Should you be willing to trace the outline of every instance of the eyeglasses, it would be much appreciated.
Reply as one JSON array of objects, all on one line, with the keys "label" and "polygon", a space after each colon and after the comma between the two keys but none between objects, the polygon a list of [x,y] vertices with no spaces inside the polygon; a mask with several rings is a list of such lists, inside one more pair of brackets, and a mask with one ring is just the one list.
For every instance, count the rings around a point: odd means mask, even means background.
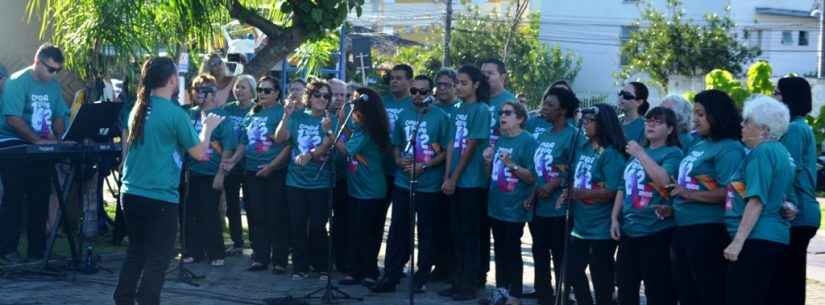
[{"label": "eyeglasses", "polygon": [[212,86],[199,86],[201,87],[196,87],[195,90],[198,94],[205,95],[211,94],[216,92],[216,88]]},{"label": "eyeglasses", "polygon": [[260,87],[255,90],[260,94],[264,94],[267,95],[271,94],[276,91],[275,90],[274,88],[266,88]]},{"label": "eyeglasses", "polygon": [[625,100],[635,100],[636,98],[636,96],[626,91],[622,90],[623,91],[619,91],[618,96]]},{"label": "eyeglasses", "polygon": [[499,115],[502,116],[509,116],[514,115],[515,112],[512,110],[501,110],[500,112],[499,110]]},{"label": "eyeglasses", "polygon": [[320,98],[323,97],[323,98],[328,100],[332,97],[331,96],[330,94],[324,94],[318,91],[317,91],[312,94],[312,97],[316,98]]},{"label": "eyeglasses", "polygon": [[655,118],[647,118],[645,121],[646,124],[653,125],[662,125],[666,123],[665,121]]},{"label": "eyeglasses", "polygon": [[426,95],[430,92],[428,90],[416,88],[414,87],[412,88],[410,88],[410,93],[411,95],[415,95],[419,94],[422,95]]},{"label": "eyeglasses", "polygon": [[51,74],[57,73],[58,72],[62,70],[62,67],[52,67],[45,63],[46,62],[41,62],[41,63],[45,68],[46,66],[47,71]]}]

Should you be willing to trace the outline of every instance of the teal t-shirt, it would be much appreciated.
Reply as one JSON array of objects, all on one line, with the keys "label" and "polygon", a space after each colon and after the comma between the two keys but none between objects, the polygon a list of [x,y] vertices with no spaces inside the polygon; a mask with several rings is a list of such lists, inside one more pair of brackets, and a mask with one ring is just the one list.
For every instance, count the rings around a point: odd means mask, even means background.
[{"label": "teal t-shirt", "polygon": [[506,167],[501,159],[503,155],[509,155],[512,162],[520,167],[533,171],[534,167],[533,156],[536,149],[536,142],[528,132],[523,131],[514,137],[501,136],[494,147],[494,155],[491,165],[491,178],[488,195],[488,216],[498,220],[517,223],[529,222],[532,218],[532,211],[524,208],[523,203],[533,192],[535,183],[529,184],[518,178],[510,169]]},{"label": "teal t-shirt", "polygon": [[453,149],[450,172],[454,171],[457,166],[462,153],[467,149],[467,140],[479,140],[477,144],[456,184],[457,187],[466,188],[487,188],[487,175],[484,169],[483,151],[487,146],[488,141],[490,137],[490,128],[489,123],[490,113],[486,104],[479,102],[473,102],[471,103],[462,103],[456,114],[451,127],[452,143]]},{"label": "teal t-shirt", "polygon": [[[580,189],[617,191],[621,186],[622,175],[626,159],[620,152],[612,148],[604,148],[594,149],[590,142],[585,142],[577,151],[576,163],[574,173],[574,187]],[[603,202],[588,200],[577,200],[573,202],[574,226],[571,234],[577,238],[602,240],[611,238],[609,230],[610,226],[613,201]]]},{"label": "teal t-shirt", "polygon": [[[656,187],[638,159],[632,158],[626,165],[623,176],[624,193],[621,222],[621,232],[631,237],[646,236],[674,226],[675,224],[673,218],[659,219],[655,213],[654,206],[659,205],[670,205],[671,203],[667,189]],[[683,155],[682,150],[675,146],[665,146],[653,149],[647,147],[645,151],[657,164],[663,168],[669,177],[674,177],[678,172],[678,168]]]},{"label": "teal t-shirt", "polygon": [[445,112],[450,120],[452,120],[454,116],[461,104],[460,100],[456,100],[452,102],[454,103],[449,104],[445,104],[440,102],[435,102],[434,105],[436,106],[440,109]]},{"label": "teal t-shirt", "polygon": [[[708,191],[717,189],[729,183],[745,156],[744,146],[738,141],[726,139],[715,142],[709,139],[703,139],[694,144],[681,162],[679,168],[677,183],[684,188],[690,191]],[[675,222],[679,226],[714,223],[722,223],[724,216],[723,202],[715,203],[693,202],[685,200],[677,195],[673,200]]]},{"label": "teal t-shirt", "polygon": [[627,142],[634,141],[638,143],[644,143],[642,142],[645,138],[644,135],[645,125],[645,121],[643,117],[639,117],[629,123],[622,125],[623,133]]},{"label": "teal t-shirt", "polygon": [[348,192],[350,196],[358,199],[376,199],[385,198],[387,190],[386,180],[382,163],[382,155],[380,149],[377,145],[366,133],[363,129],[357,128],[346,142],[348,163],[347,166],[347,182]]},{"label": "teal t-shirt", "polygon": [[747,202],[751,198],[757,198],[763,203],[763,209],[750,234],[746,239],[757,239],[771,241],[788,245],[790,237],[789,223],[781,217],[781,210],[786,198],[786,193],[792,192],[795,168],[791,156],[782,144],[776,141],[766,141],[758,145],[749,152],[732,180],[727,186],[724,219],[729,235],[734,236],[738,230]]},{"label": "teal t-shirt", "polygon": [[[0,138],[21,138],[13,127],[7,124],[5,116],[14,116],[22,118],[35,134],[42,139],[46,139],[53,133],[52,124],[54,119],[68,117],[69,110],[64,100],[60,84],[55,80],[43,82],[33,79],[33,67],[30,66],[11,75],[5,82],[0,105],[0,110],[3,119],[0,119]],[[63,135],[55,135],[59,139]],[[64,120],[64,125],[69,122]]]},{"label": "teal t-shirt", "polygon": [[256,112],[254,108],[247,113],[242,122],[243,132],[244,136],[241,139],[241,143],[245,145],[244,164],[245,171],[256,172],[271,162],[283,149],[285,145],[273,142],[273,135],[283,116],[284,108],[281,103],[267,108],[260,109]]},{"label": "teal t-shirt", "polygon": [[553,124],[544,119],[542,116],[538,115],[530,118],[528,120],[525,127],[528,132],[532,135],[534,139],[538,139],[541,134],[545,133],[553,128]]},{"label": "teal t-shirt", "polygon": [[799,211],[796,217],[792,222],[792,226],[808,226],[819,227],[821,214],[818,202],[815,195],[816,179],[816,141],[811,128],[802,117],[797,117],[792,119],[787,131],[780,141],[789,152],[797,165],[793,187],[793,193],[789,197],[790,201],[796,205]]},{"label": "teal t-shirt", "polygon": [[[391,140],[392,145],[401,151],[401,157],[409,159],[413,158],[413,149],[407,145],[419,121],[418,130],[415,142],[415,159],[418,164],[424,164],[429,162],[438,154],[445,151],[449,140],[448,133],[450,122],[446,114],[437,107],[431,107],[425,114],[421,115],[413,109],[402,111],[397,120]],[[444,167],[443,163],[426,169],[418,178],[417,191],[430,193],[439,192],[443,181],[443,173]],[[397,168],[394,180],[395,185],[403,189],[409,189],[409,175],[400,168]]]},{"label": "teal t-shirt", "polygon": [[319,175],[319,170],[323,161],[314,159],[310,160],[306,165],[302,166],[298,165],[295,161],[298,156],[303,154],[307,154],[321,145],[325,135],[321,123],[323,116],[313,116],[304,112],[295,111],[291,116],[287,126],[290,135],[289,142],[291,146],[290,161],[288,165],[286,185],[292,187],[307,189],[319,189],[331,187],[330,164],[324,167],[323,171]]},{"label": "teal t-shirt", "polygon": [[188,114],[172,100],[153,96],[150,99],[150,107],[144,122],[143,139],[130,145],[124,164],[122,183],[124,194],[134,195],[176,204],[179,200],[178,188],[180,183],[181,170],[184,159],[182,155],[187,153],[189,149],[197,145],[199,141]]},{"label": "teal t-shirt", "polygon": [[497,139],[499,135],[498,129],[499,125],[499,116],[498,114],[501,108],[505,103],[509,101],[513,102],[517,102],[517,99],[513,93],[505,89],[497,95],[491,97],[487,104],[489,108],[491,114],[490,121],[490,145],[494,146]]},{"label": "teal t-shirt", "polygon": [[[210,143],[207,153],[209,160],[203,162],[188,158],[189,170],[193,173],[201,175],[215,175],[222,160],[222,155],[225,150],[231,151],[236,149],[239,144],[231,127],[230,122],[224,121],[216,127],[211,136]],[[205,117],[199,107],[196,106],[188,111],[196,134],[200,134],[202,127],[202,121]],[[208,113],[213,113],[211,109]]]},{"label": "teal t-shirt", "polygon": [[681,143],[683,153],[687,153],[694,144],[698,142],[699,138],[697,135],[692,132],[684,132],[679,135],[680,145]]},{"label": "teal t-shirt", "polygon": [[[569,125],[557,132],[553,132],[551,129],[543,133],[538,137],[536,150],[533,158],[537,181],[536,187],[540,187],[552,180],[566,179],[569,172],[568,167],[573,138],[577,130]],[[561,217],[566,215],[566,205],[556,209],[556,203],[563,190],[560,186],[546,199],[538,199],[535,211],[536,215],[542,217]]]},{"label": "teal t-shirt", "polygon": [[[389,134],[390,136],[394,134],[394,127],[396,126],[396,122],[400,114],[405,110],[413,108],[412,97],[408,96],[400,100],[391,95],[382,96],[382,100],[387,114],[389,126]],[[392,154],[386,154],[382,156],[384,164],[383,164],[386,175],[395,175],[396,167]]]}]

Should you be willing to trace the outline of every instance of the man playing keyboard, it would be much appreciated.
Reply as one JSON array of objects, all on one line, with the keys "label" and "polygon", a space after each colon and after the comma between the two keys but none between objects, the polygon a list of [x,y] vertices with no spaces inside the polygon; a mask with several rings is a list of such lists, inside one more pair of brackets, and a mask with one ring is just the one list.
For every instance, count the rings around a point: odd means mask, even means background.
[{"label": "man playing keyboard", "polygon": [[[64,58],[61,50],[50,44],[43,44],[37,51],[32,65],[14,73],[5,81],[0,100],[0,144],[22,141],[33,144],[58,144],[65,129],[64,119],[69,109],[64,101],[61,86],[55,78],[63,66]],[[5,194],[0,205],[0,262],[19,260],[17,250],[24,208],[27,209],[27,259],[42,259],[45,251],[46,235],[46,223],[53,171],[53,166],[50,162],[32,161],[21,155],[19,159],[8,162],[0,162],[0,173]]]}]

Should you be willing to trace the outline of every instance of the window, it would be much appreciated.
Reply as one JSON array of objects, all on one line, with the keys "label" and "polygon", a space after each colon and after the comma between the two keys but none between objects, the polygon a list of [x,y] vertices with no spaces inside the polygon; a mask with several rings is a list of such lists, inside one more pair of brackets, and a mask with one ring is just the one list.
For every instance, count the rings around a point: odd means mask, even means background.
[{"label": "window", "polygon": [[[639,27],[637,26],[621,26],[621,30],[619,40],[620,38],[620,45],[622,45],[629,40],[632,33],[638,31]],[[620,65],[624,65],[628,64],[629,60],[623,56],[620,55]]]},{"label": "window", "polygon": [[746,40],[750,39],[750,32],[747,30],[743,30],[743,39]]},{"label": "window", "polygon": [[809,44],[809,40],[808,31],[799,31],[798,36],[798,45],[801,46],[808,46]]},{"label": "window", "polygon": [[783,31],[782,33],[781,44],[784,45],[789,45],[793,44],[793,40],[792,33],[791,31]]}]

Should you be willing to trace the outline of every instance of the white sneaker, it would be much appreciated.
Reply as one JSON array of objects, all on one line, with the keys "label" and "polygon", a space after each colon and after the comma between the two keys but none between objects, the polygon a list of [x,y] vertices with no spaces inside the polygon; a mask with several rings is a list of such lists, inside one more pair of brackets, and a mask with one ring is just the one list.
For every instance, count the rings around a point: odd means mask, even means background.
[{"label": "white sneaker", "polygon": [[218,267],[224,266],[225,262],[223,259],[216,259],[218,260],[213,260],[210,262],[211,266]]}]

